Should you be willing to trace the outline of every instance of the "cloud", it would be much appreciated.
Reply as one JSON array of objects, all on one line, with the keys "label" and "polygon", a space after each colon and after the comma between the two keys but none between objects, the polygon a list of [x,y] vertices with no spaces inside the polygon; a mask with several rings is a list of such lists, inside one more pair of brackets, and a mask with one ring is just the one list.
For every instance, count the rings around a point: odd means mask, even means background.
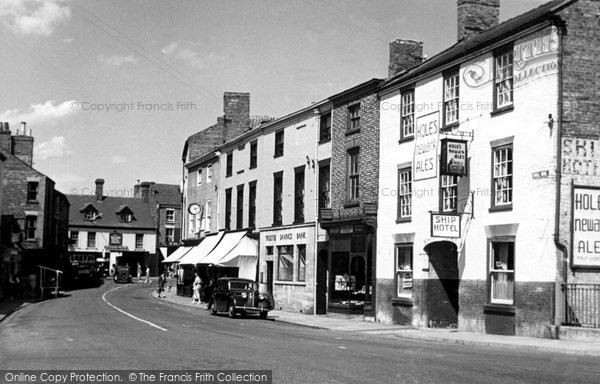
[{"label": "cloud", "polygon": [[65,44],[71,44],[75,39],[71,37],[67,37],[67,38],[62,39],[62,42]]},{"label": "cloud", "polygon": [[125,157],[118,155],[114,155],[110,157],[110,162],[113,164],[121,164],[126,163],[127,159]]},{"label": "cloud", "polygon": [[98,57],[98,61],[103,64],[113,66],[120,66],[124,64],[137,64],[138,60],[131,54],[126,56],[114,55],[110,56],[100,55]]},{"label": "cloud", "polygon": [[18,109],[8,110],[0,113],[0,121],[5,121],[13,123],[17,123],[23,121],[29,124],[37,124],[65,117],[75,112],[73,105],[77,106],[76,101],[74,100],[69,100],[55,106],[55,100],[50,100],[43,103],[34,104],[26,111],[21,111]]},{"label": "cloud", "polygon": [[26,35],[30,34],[48,36],[52,34],[56,25],[70,18],[71,12],[66,0],[2,0],[0,3],[0,19],[5,26],[17,34]]},{"label": "cloud", "polygon": [[214,62],[225,60],[225,54],[217,54],[210,52],[207,54],[203,55],[188,46],[190,44],[182,44],[178,42],[172,42],[161,50],[162,53],[168,56],[174,57],[196,68],[201,69]]},{"label": "cloud", "polygon": [[70,148],[66,145],[64,136],[54,136],[48,141],[40,143],[35,146],[34,153],[36,157],[43,160],[48,158],[55,157],[61,157],[68,156],[71,152]]}]

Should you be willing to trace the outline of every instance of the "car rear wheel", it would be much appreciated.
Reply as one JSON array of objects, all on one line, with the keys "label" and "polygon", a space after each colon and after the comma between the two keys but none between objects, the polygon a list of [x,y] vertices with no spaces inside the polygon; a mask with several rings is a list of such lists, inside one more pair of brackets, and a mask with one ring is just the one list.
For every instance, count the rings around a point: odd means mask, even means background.
[{"label": "car rear wheel", "polygon": [[210,304],[210,309],[211,315],[215,315],[217,314],[217,310],[216,303],[215,301],[211,301]]},{"label": "car rear wheel", "polygon": [[269,313],[265,311],[261,311],[260,314],[260,318],[263,319],[267,319],[268,314]]},{"label": "car rear wheel", "polygon": [[236,314],[234,307],[232,303],[229,303],[228,306],[228,314],[230,318],[234,318]]}]

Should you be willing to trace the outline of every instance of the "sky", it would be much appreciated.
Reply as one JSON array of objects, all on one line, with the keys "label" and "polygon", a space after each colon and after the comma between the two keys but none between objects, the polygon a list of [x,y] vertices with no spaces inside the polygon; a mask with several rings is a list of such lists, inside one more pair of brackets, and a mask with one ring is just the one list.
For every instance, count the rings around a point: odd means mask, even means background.
[{"label": "sky", "polygon": [[[399,38],[423,41],[425,55],[430,57],[456,42],[456,0],[298,0],[292,1],[270,0],[245,1],[217,0],[0,0],[0,121],[9,122],[13,135],[23,120],[34,137],[34,167],[55,181],[60,192],[72,194],[93,194],[95,178],[105,178],[105,194],[129,196],[138,180],[172,184],[180,184],[182,172],[181,154],[187,137],[215,123],[222,110],[223,92],[251,92],[251,115],[283,116],[372,78],[385,78],[387,74],[389,42]],[[543,4],[547,0],[501,0],[500,17],[503,21]]]}]

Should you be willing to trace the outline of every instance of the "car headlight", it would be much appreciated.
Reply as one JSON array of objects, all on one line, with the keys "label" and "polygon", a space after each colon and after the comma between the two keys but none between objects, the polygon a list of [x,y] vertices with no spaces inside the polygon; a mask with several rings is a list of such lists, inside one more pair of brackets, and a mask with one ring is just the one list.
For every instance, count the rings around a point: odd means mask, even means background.
[{"label": "car headlight", "polygon": [[266,297],[262,294],[259,294],[258,298],[260,299],[258,300],[264,300],[265,298]]},{"label": "car headlight", "polygon": [[247,293],[245,292],[243,292],[241,296],[242,296],[243,299],[246,299],[247,297]]}]

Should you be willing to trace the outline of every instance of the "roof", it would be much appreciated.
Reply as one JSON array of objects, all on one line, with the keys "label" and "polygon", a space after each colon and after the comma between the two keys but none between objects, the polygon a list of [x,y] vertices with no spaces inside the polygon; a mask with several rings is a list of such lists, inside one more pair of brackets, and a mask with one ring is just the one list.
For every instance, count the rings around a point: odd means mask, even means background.
[{"label": "roof", "polygon": [[[102,201],[97,201],[94,195],[66,195],[71,205],[71,210],[72,214],[69,215],[69,226],[87,226],[135,229],[155,229],[155,225],[150,210],[150,204],[146,203],[140,198],[118,197],[107,196],[103,197]],[[83,220],[83,216],[78,212],[91,205],[96,209],[101,216],[96,221]],[[131,223],[120,222],[118,213],[122,206],[127,206],[131,211],[134,218]]]},{"label": "roof", "polygon": [[155,199],[159,204],[164,205],[175,205],[179,206],[182,202],[182,195],[180,190],[179,185],[169,184],[152,184],[150,187],[150,193],[153,193]]},{"label": "roof", "polygon": [[506,21],[494,27],[471,38],[462,40],[410,70],[400,73],[392,77],[387,79],[381,87],[381,91],[407,81],[414,80],[414,78],[436,70],[443,65],[457,59],[478,51],[506,37],[511,36],[545,20],[549,20],[560,10],[577,1],[578,0],[553,0],[529,11]]}]

